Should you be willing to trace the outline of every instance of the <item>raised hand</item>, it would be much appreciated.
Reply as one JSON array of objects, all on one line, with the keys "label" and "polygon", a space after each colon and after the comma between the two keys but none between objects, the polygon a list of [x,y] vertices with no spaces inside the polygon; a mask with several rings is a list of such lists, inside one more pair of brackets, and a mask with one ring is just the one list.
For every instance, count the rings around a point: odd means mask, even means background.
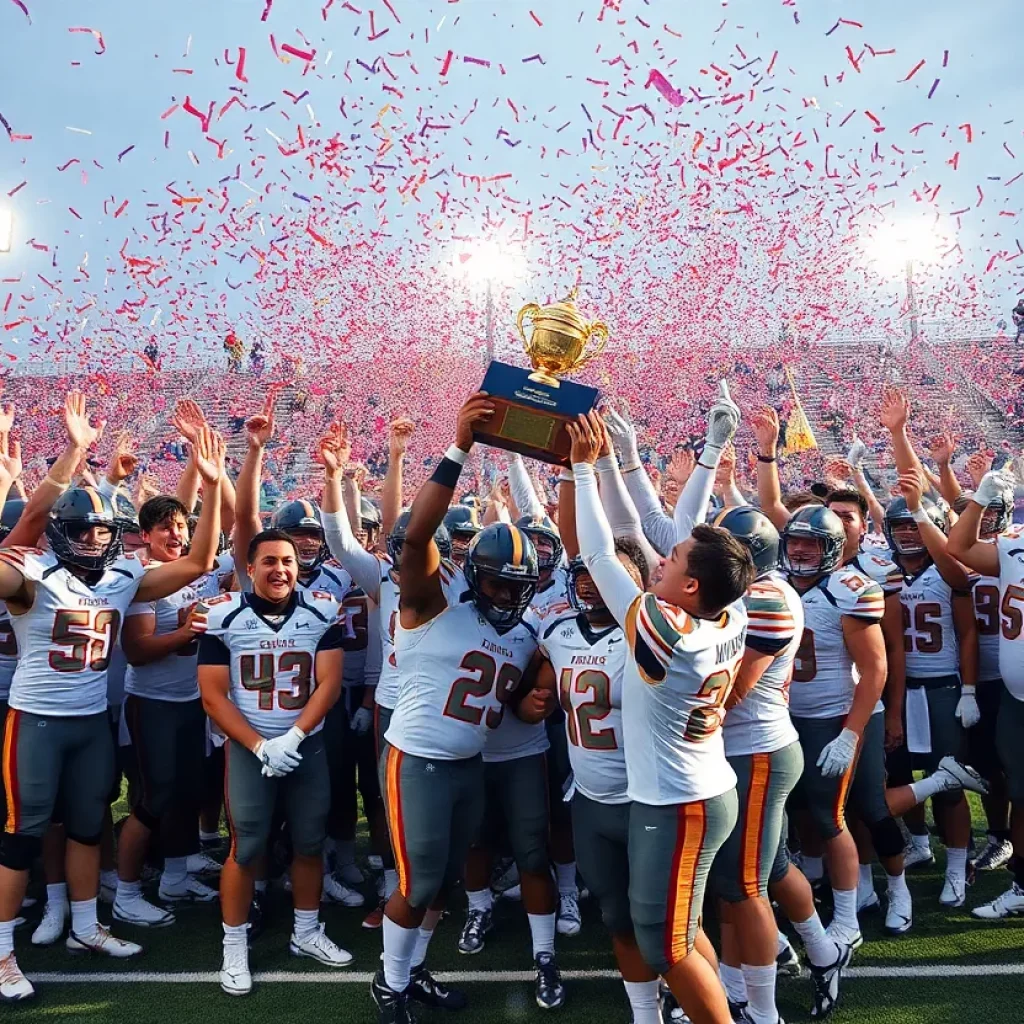
[{"label": "raised hand", "polygon": [[629,418],[628,409],[617,410],[610,405],[605,405],[604,418],[605,426],[611,442],[624,468],[637,465],[640,461],[637,434],[634,426]]},{"label": "raised hand", "polygon": [[666,469],[666,475],[677,482],[680,488],[684,486],[694,470],[696,463],[696,459],[692,450],[688,448],[680,448],[673,452]]},{"label": "raised hand", "polygon": [[919,471],[915,469],[899,475],[898,487],[900,493],[905,499],[909,510],[913,512],[920,508],[922,496],[924,492],[924,482]]},{"label": "raised hand", "polygon": [[825,464],[825,483],[834,490],[846,487],[850,478],[853,474],[853,468],[847,460],[838,458],[832,458]]},{"label": "raised hand", "polygon": [[955,451],[956,443],[956,439],[952,434],[947,432],[932,439],[929,445],[929,451],[931,456],[939,466],[943,466],[948,465],[952,458]]},{"label": "raised hand", "polygon": [[113,484],[118,484],[132,474],[138,467],[138,457],[134,452],[132,439],[129,431],[123,430],[118,434],[107,470],[107,477]]},{"label": "raised hand", "polygon": [[202,428],[197,435],[194,451],[194,458],[197,469],[204,484],[212,486],[223,477],[226,452],[226,445],[222,436],[211,428],[207,426]]},{"label": "raised hand", "polygon": [[11,403],[0,404],[0,435],[5,435],[9,434],[13,427],[15,415],[15,406]]},{"label": "raised hand", "polygon": [[895,433],[905,428],[910,414],[910,405],[906,396],[900,389],[892,388],[886,391],[882,399],[880,414],[880,421],[890,432]]},{"label": "raised hand", "polygon": [[264,448],[275,432],[274,409],[277,394],[272,390],[268,394],[261,412],[249,418],[245,424],[250,448]]},{"label": "raised hand", "polygon": [[318,441],[317,459],[323,465],[329,476],[336,476],[342,473],[346,468],[351,450],[345,425],[339,421],[332,424],[326,435]]},{"label": "raised hand", "polygon": [[594,411],[587,415],[580,414],[576,422],[567,421],[565,428],[570,435],[571,443],[570,459],[572,464],[585,463],[594,464],[599,456],[604,437],[604,424],[599,414]]},{"label": "raised hand", "polygon": [[490,419],[494,412],[494,407],[491,400],[487,394],[481,391],[470,396],[464,403],[459,412],[455,442],[456,446],[465,452],[471,451],[474,442],[473,433],[475,426]]},{"label": "raised hand", "polygon": [[975,489],[979,487],[982,479],[991,469],[994,457],[992,452],[987,451],[980,451],[971,455],[966,462],[966,468]]},{"label": "raised hand", "polygon": [[0,480],[7,484],[8,489],[19,478],[22,472],[22,466],[20,442],[16,440],[8,440],[7,435],[3,435],[3,443],[0,447]]},{"label": "raised hand", "polygon": [[101,438],[105,421],[101,420],[94,426],[90,423],[90,419],[86,408],[85,397],[81,392],[73,391],[67,394],[63,413],[66,432],[70,443],[76,447],[83,450],[88,449]]},{"label": "raised hand", "polygon": [[182,399],[177,402],[171,422],[183,437],[194,446],[199,430],[208,425],[205,416],[197,403],[189,399]]},{"label": "raised hand", "polygon": [[[716,472],[715,482],[720,487],[728,487],[735,483],[735,471],[736,459],[734,445],[730,442],[722,451]],[[672,467],[670,462],[670,472]]]},{"label": "raised hand", "polygon": [[766,457],[775,457],[780,433],[780,427],[777,413],[773,408],[765,406],[753,416],[751,423],[755,437],[757,441],[760,454]]},{"label": "raised hand", "polygon": [[415,430],[415,422],[407,417],[399,417],[392,422],[389,427],[389,451],[391,458],[399,458],[405,455],[409,441]]}]

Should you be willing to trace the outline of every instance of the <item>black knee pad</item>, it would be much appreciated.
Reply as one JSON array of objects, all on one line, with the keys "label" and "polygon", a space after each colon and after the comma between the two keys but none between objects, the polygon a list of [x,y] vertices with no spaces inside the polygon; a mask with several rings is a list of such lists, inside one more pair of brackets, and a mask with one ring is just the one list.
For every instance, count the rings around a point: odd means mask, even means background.
[{"label": "black knee pad", "polygon": [[42,841],[40,837],[33,836],[20,833],[4,833],[0,842],[0,865],[14,871],[29,870],[41,851]]},{"label": "black knee pad", "polygon": [[903,835],[895,819],[890,816],[868,825],[875,850],[879,857],[894,857],[902,854],[904,847]]},{"label": "black knee pad", "polygon": [[98,832],[92,835],[84,836],[79,834],[66,831],[66,839],[77,843],[84,846],[92,847],[100,845],[102,838],[102,833]]}]

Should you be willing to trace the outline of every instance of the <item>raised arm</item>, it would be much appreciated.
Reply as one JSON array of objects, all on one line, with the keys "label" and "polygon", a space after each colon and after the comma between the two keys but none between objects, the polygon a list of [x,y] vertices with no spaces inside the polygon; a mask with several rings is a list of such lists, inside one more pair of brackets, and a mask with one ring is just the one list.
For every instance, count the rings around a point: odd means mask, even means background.
[{"label": "raised arm", "polygon": [[[639,544],[649,565],[656,565],[660,557],[648,541],[643,529],[640,516],[631,498],[619,469],[617,460],[609,445],[607,452],[603,449],[595,465],[600,499],[614,537],[630,539]],[[571,514],[575,525],[575,506]]]},{"label": "raised arm", "polygon": [[563,468],[558,481],[558,527],[566,558],[570,561],[579,555],[579,545],[576,527],[575,494],[575,487],[573,474],[571,468]]},{"label": "raised arm", "polygon": [[764,407],[752,418],[752,426],[758,444],[757,463],[757,483],[758,499],[762,510],[777,529],[781,531],[789,520],[791,514],[782,503],[781,489],[777,466],[777,453],[780,430],[778,415],[773,408]]},{"label": "raised arm", "polygon": [[259,512],[260,488],[265,447],[275,431],[274,411],[275,393],[269,392],[262,411],[245,422],[248,441],[247,453],[238,478],[236,492],[235,525],[233,539],[235,564],[240,567],[247,565],[248,549],[251,540],[262,530]]},{"label": "raised arm", "polygon": [[905,394],[897,388],[890,388],[883,396],[881,410],[881,422],[889,431],[892,438],[895,462],[897,470],[901,475],[909,471],[923,469],[911,443],[907,429],[910,411],[910,404]]},{"label": "raised arm", "polygon": [[508,471],[508,478],[512,497],[522,516],[528,516],[533,519],[543,519],[546,514],[546,509],[537,494],[521,456],[515,453],[509,462]]},{"label": "raised arm", "polygon": [[138,459],[134,451],[134,447],[130,433],[122,430],[118,435],[103,479],[99,481],[97,489],[111,498],[122,488],[127,494],[127,480],[136,470],[138,466]]},{"label": "raised arm", "polygon": [[901,473],[899,479],[900,490],[906,500],[908,509],[917,525],[922,541],[944,580],[955,591],[969,591],[971,584],[968,574],[963,565],[949,553],[947,537],[931,520],[921,505],[923,489],[923,481],[918,470],[913,469],[908,472]]},{"label": "raised arm", "polygon": [[932,440],[930,452],[938,467],[938,492],[951,506],[958,500],[962,492],[960,484],[951,466],[951,462],[956,446],[956,438],[948,432]]},{"label": "raised arm", "polygon": [[979,535],[982,518],[986,507],[1008,491],[1012,495],[1013,481],[997,470],[986,473],[950,532],[947,548],[950,555],[969,568],[983,575],[994,577],[999,577],[999,558],[997,545],[983,542]]},{"label": "raised arm", "polygon": [[410,418],[398,418],[390,424],[389,435],[389,463],[383,483],[381,498],[382,526],[382,535],[386,538],[390,533],[401,512],[404,487],[404,460],[408,444],[415,430],[415,425]]}]

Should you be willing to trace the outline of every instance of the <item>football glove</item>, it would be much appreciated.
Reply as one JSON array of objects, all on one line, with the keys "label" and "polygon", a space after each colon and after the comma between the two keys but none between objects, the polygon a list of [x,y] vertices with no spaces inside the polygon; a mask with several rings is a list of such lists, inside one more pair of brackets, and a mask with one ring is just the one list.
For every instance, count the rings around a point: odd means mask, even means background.
[{"label": "football glove", "polygon": [[373,713],[369,708],[363,707],[359,707],[351,717],[350,722],[350,727],[353,733],[359,736],[365,735],[370,729],[373,723]]},{"label": "football glove", "polygon": [[857,750],[859,739],[855,732],[844,728],[839,736],[825,746],[818,757],[817,765],[821,770],[822,776],[831,778],[843,775],[853,763]]},{"label": "football glove", "polygon": [[634,468],[640,466],[640,457],[636,431],[629,419],[612,408],[608,408],[603,415],[607,429],[623,470]]},{"label": "football glove", "polygon": [[719,397],[708,413],[707,429],[705,445],[705,452],[711,449],[711,455],[716,461],[722,450],[734,437],[740,421],[740,410],[731,399],[726,382],[721,380]]},{"label": "football glove", "polygon": [[989,471],[983,477],[975,493],[971,496],[971,500],[984,508],[993,503],[1008,491],[1013,492],[1014,486],[1013,479],[1002,471]]},{"label": "football glove", "polygon": [[262,740],[253,748],[253,752],[263,765],[262,774],[269,777],[281,777],[294,770],[302,760],[302,755],[298,753],[298,747],[305,738],[305,733],[294,725],[286,734],[267,740]]},{"label": "football glove", "polygon": [[974,686],[962,686],[962,694],[957,706],[955,714],[964,729],[970,729],[980,721],[981,714],[976,698]]},{"label": "football glove", "polygon": [[855,469],[859,469],[867,452],[867,447],[859,438],[855,437],[847,455],[847,462]]}]

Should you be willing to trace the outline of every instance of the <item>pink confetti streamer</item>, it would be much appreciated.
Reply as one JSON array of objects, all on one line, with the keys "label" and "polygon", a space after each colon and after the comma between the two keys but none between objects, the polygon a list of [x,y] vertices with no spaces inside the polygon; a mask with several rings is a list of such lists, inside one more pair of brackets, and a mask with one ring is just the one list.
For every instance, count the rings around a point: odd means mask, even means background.
[{"label": "pink confetti streamer", "polygon": [[685,98],[668,80],[660,71],[653,69],[650,73],[644,88],[649,88],[652,84],[660,94],[673,106],[681,106],[685,102]]},{"label": "pink confetti streamer", "polygon": [[90,34],[94,37],[100,48],[99,50],[95,51],[95,55],[102,55],[106,50],[106,46],[101,32],[95,29],[84,27],[73,27],[68,29],[68,33],[83,33]]},{"label": "pink confetti streamer", "polygon": [[274,0],[265,0],[265,6],[260,19],[261,22],[265,22],[268,20]]},{"label": "pink confetti streamer", "polygon": [[904,79],[898,80],[901,82],[905,82],[910,80],[926,64],[926,60],[922,59],[911,69]]},{"label": "pink confetti streamer", "polygon": [[28,8],[22,0],[11,0],[24,14],[31,25],[31,16]]},{"label": "pink confetti streamer", "polygon": [[927,95],[928,100],[932,98],[940,83],[940,79],[936,78],[932,86]]}]

